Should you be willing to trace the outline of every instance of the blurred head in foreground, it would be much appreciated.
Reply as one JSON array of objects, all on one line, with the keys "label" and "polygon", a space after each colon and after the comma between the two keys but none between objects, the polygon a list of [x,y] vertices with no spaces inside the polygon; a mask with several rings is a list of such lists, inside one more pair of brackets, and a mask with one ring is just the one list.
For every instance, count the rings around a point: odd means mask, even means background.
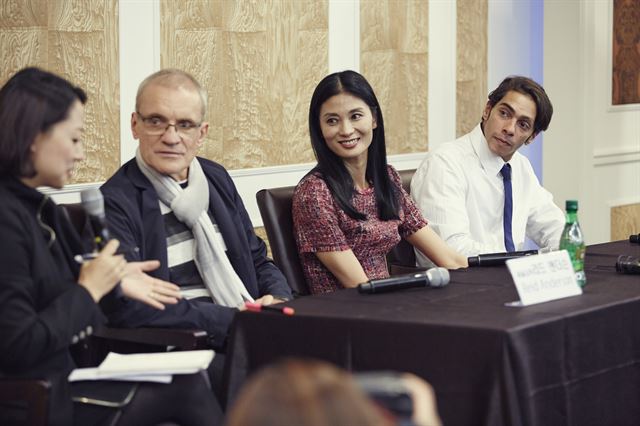
[{"label": "blurred head in foreground", "polygon": [[267,367],[260,371],[250,379],[240,393],[237,400],[228,415],[227,426],[283,426],[294,425],[298,426],[369,425],[383,426],[395,424],[358,387],[349,374],[325,362],[315,361],[287,360]]}]

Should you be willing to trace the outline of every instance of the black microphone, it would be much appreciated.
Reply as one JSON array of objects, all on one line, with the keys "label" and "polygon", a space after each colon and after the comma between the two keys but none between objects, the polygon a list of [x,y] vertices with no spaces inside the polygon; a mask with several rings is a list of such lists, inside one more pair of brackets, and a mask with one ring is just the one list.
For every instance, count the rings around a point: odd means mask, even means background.
[{"label": "black microphone", "polygon": [[111,237],[107,227],[104,206],[104,202],[102,194],[99,188],[91,188],[81,192],[81,199],[83,207],[89,218],[90,224],[94,234],[94,242],[98,250],[101,250],[106,244]]},{"label": "black microphone", "polygon": [[640,244],[640,234],[635,234],[637,235],[630,235],[629,238],[629,242],[632,243]]},{"label": "black microphone", "polygon": [[628,256],[624,255],[620,255],[617,259],[615,267],[616,267],[616,271],[625,274],[632,274],[636,275],[640,274],[640,258],[636,257]]},{"label": "black microphone", "polygon": [[468,257],[468,267],[481,266],[490,266],[503,265],[506,261],[510,259],[539,254],[539,250],[528,250],[526,251],[520,251],[496,253],[481,254],[477,256]]},{"label": "black microphone", "polygon": [[388,292],[409,288],[424,287],[432,287],[437,288],[446,286],[449,282],[450,278],[449,272],[446,268],[436,267],[420,273],[402,275],[381,279],[375,279],[358,285],[358,292],[370,294]]}]

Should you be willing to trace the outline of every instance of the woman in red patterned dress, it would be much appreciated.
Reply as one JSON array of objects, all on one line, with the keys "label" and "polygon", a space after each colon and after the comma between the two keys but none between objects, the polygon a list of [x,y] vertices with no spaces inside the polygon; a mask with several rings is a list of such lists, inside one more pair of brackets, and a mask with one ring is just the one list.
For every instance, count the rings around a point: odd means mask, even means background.
[{"label": "woman in red patterned dress", "polygon": [[386,254],[403,238],[420,250],[437,265],[453,269],[467,266],[466,258],[453,250],[431,229],[410,197],[402,188],[400,178],[395,169],[387,164],[383,117],[379,104],[373,90],[364,77],[353,71],[344,71],[326,76],[317,86],[312,97],[309,114],[309,127],[312,144],[318,165],[300,181],[294,194],[293,203],[294,230],[304,272],[312,293],[330,292],[343,287],[353,287],[367,280],[388,277]]}]

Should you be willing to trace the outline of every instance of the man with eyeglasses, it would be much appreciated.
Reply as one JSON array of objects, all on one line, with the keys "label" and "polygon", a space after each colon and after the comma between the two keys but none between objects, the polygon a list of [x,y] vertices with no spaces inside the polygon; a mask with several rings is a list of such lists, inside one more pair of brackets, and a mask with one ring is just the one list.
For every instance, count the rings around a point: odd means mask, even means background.
[{"label": "man with eyeglasses", "polygon": [[283,275],[266,255],[266,245],[256,234],[231,177],[221,165],[196,156],[208,133],[208,123],[204,122],[206,107],[206,92],[189,73],[174,69],[166,69],[152,74],[140,84],[136,99],[136,110],[131,117],[132,136],[139,141],[136,157],[125,164],[102,186],[109,228],[114,237],[119,239],[124,250],[138,247],[127,254],[128,260],[159,259],[162,265],[154,273],[155,277],[179,284],[183,298],[178,304],[169,306],[163,311],[150,309],[140,303],[121,302],[104,308],[112,325],[126,327],[165,327],[206,330],[213,349],[222,350],[234,313],[243,308],[245,301],[255,301],[266,305],[291,299],[291,292]]}]

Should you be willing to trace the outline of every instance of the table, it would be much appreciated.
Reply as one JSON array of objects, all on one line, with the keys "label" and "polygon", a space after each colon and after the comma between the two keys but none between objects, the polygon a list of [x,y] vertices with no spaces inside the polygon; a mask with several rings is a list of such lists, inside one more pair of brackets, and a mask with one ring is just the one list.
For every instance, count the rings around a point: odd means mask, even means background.
[{"label": "table", "polygon": [[640,425],[640,276],[617,274],[614,267],[617,254],[640,256],[640,246],[622,241],[588,246],[586,261],[587,284],[583,295],[526,307],[505,307],[505,302],[517,300],[517,293],[506,267],[476,268],[452,272],[450,285],[441,289],[420,288],[378,295],[362,295],[352,288],[324,295],[303,297],[286,304],[295,308],[295,316],[289,317],[275,313],[239,313],[235,321],[229,345],[227,378],[231,402],[249,373],[282,357],[312,357],[326,360],[352,371],[385,370],[410,371],[429,381],[436,391],[439,411],[445,425]]}]

